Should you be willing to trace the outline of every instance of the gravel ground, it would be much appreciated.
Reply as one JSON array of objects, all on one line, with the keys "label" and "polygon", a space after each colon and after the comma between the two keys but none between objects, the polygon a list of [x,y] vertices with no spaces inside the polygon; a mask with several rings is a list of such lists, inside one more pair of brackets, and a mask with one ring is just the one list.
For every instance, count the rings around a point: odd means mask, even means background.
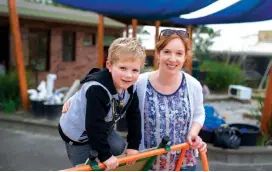
[{"label": "gravel ground", "polygon": [[258,121],[254,119],[245,118],[244,119],[243,114],[247,113],[248,114],[252,114],[258,107],[258,102],[254,100],[253,100],[249,103],[244,103],[234,100],[225,100],[223,101],[209,102],[205,103],[205,105],[209,105],[214,107],[217,112],[218,112],[219,116],[224,117],[227,123],[243,123],[255,125],[259,125]]}]

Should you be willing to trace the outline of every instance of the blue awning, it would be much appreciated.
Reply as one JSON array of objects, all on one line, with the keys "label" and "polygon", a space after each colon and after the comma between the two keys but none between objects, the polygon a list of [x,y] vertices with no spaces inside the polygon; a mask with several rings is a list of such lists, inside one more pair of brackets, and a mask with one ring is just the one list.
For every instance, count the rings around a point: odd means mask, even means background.
[{"label": "blue awning", "polygon": [[237,23],[252,22],[268,20],[272,19],[272,0],[242,0],[220,11],[210,15],[203,17],[191,19],[179,18],[175,18],[169,19],[169,21],[178,24],[190,25],[207,24],[218,24]]},{"label": "blue awning", "polygon": [[75,8],[96,12],[108,16],[120,17],[129,18],[134,18],[144,20],[163,20],[189,13],[205,7],[216,1],[217,0],[52,0],[57,3],[58,3]]}]

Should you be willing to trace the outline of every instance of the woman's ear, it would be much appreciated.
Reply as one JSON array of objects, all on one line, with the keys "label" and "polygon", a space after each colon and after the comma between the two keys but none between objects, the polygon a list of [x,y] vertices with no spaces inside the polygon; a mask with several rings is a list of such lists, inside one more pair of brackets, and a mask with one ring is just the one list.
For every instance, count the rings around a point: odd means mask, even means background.
[{"label": "woman's ear", "polygon": [[108,61],[106,61],[106,67],[109,71],[110,73],[112,70],[112,64]]}]

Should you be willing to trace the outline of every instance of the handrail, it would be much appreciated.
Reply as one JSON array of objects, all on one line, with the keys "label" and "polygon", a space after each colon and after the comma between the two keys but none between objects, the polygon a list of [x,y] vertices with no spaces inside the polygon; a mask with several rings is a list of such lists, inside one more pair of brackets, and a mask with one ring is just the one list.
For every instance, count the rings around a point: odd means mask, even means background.
[{"label": "handrail", "polygon": [[[159,148],[161,149],[157,149],[139,153],[134,155],[124,156],[118,158],[118,164],[122,164],[133,161],[136,161],[143,158],[146,158],[158,155],[160,155],[164,154],[168,152],[165,148]],[[93,170],[90,165],[81,165],[83,166],[78,166],[71,168],[69,168],[62,171],[89,171]],[[205,152],[200,152],[200,154],[202,162],[203,170],[205,171],[209,171],[209,167],[207,157]],[[181,143],[183,144],[174,145],[170,147],[170,151],[176,151],[184,149],[188,149],[190,147],[189,143]],[[102,163],[98,163],[99,170],[100,169],[104,169],[105,167],[106,166]],[[177,162],[182,162],[184,157],[184,155],[181,155],[179,161]],[[182,163],[178,163],[177,166],[181,166]],[[178,172],[179,170],[181,168],[178,168]],[[180,154],[184,154],[186,153],[182,153]],[[185,152],[184,150],[183,152]]]}]

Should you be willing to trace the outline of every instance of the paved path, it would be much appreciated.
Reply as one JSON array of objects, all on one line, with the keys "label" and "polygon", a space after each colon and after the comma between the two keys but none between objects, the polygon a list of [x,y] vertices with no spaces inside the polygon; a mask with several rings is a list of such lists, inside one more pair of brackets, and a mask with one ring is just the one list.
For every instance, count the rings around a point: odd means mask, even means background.
[{"label": "paved path", "polygon": [[50,170],[59,170],[71,167],[70,163],[66,155],[65,149],[63,144],[58,135],[57,136],[57,131],[46,129],[43,131],[31,126],[14,125],[11,123],[0,121],[0,139],[1,137],[0,146],[0,171],[17,171],[21,170],[26,171],[36,171],[41,170],[45,171]]}]

